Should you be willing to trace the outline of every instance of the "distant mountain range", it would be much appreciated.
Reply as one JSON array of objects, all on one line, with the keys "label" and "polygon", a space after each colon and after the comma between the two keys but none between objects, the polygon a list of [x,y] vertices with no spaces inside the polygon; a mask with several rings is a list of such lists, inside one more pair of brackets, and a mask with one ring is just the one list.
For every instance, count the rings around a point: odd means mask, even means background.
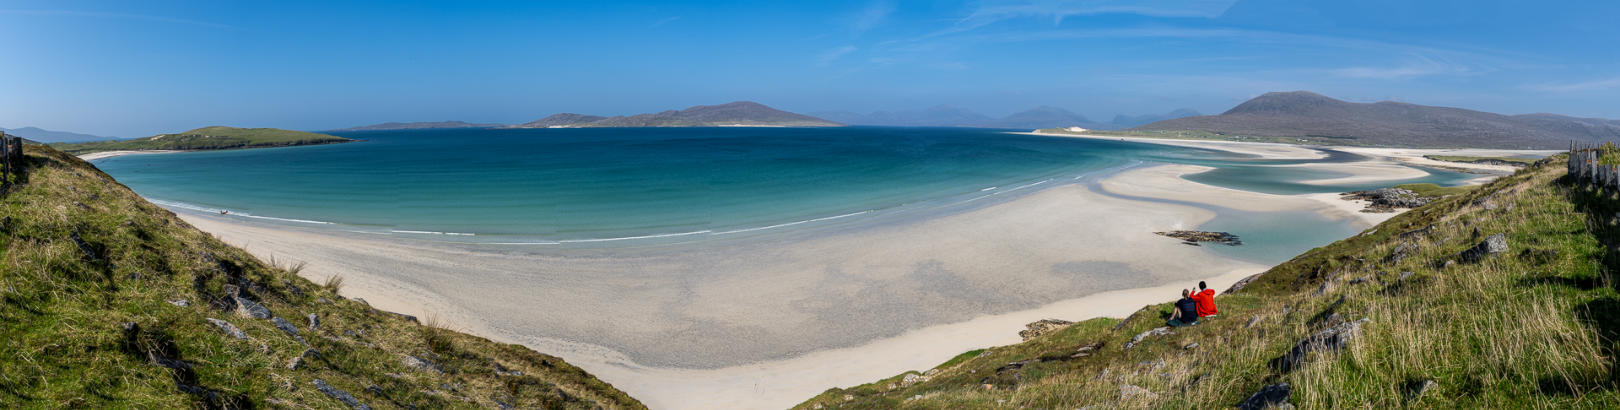
[{"label": "distant mountain range", "polygon": [[0,131],[4,132],[8,135],[18,136],[26,139],[44,143],[100,141],[117,139],[116,138],[61,131],[46,130],[35,127],[25,127],[21,128],[0,128]]},{"label": "distant mountain range", "polygon": [[812,115],[851,125],[891,126],[969,127],[990,128],[1033,129],[1077,126],[1089,129],[1113,129],[1126,128],[1164,119],[1198,115],[1196,111],[1182,109],[1163,114],[1154,114],[1138,116],[1117,116],[1112,123],[1096,122],[1082,115],[1056,107],[1043,106],[1019,112],[997,119],[962,108],[945,105],[941,105],[917,111],[879,111],[868,114],[862,114],[845,111],[819,112]]},{"label": "distant mountain range", "polygon": [[362,131],[385,130],[428,129],[482,128],[490,128],[503,126],[500,124],[483,124],[469,123],[462,121],[441,121],[437,122],[388,122],[377,124],[340,129],[334,131]]},{"label": "distant mountain range", "polygon": [[696,106],[678,111],[674,110],[626,116],[604,117],[569,113],[552,115],[542,119],[509,127],[514,128],[593,127],[698,127],[721,126],[778,126],[811,127],[838,126],[842,124],[810,116],[778,110],[755,102],[739,101],[720,105]]},{"label": "distant mountain range", "polygon": [[1133,130],[1183,130],[1235,135],[1271,137],[1298,137],[1343,138],[1359,145],[1432,147],[1521,148],[1552,149],[1566,147],[1570,141],[1596,142],[1620,139],[1620,121],[1591,118],[1580,118],[1544,113],[1517,115],[1505,115],[1455,108],[1428,106],[1390,101],[1371,103],[1352,103],[1305,91],[1268,93],[1245,102],[1219,115],[1187,117],[1160,121],[1138,127]]}]

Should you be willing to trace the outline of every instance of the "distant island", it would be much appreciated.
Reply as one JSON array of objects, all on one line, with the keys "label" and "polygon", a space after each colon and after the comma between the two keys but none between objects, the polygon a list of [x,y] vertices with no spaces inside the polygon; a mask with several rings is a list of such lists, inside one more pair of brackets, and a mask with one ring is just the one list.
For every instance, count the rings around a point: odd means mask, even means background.
[{"label": "distant island", "polygon": [[333,131],[366,131],[389,130],[428,129],[450,129],[473,128],[490,128],[501,127],[503,124],[489,123],[483,124],[473,123],[469,123],[462,121],[439,121],[435,122],[388,122],[377,124],[339,129]]},{"label": "distant island", "polygon": [[64,143],[50,144],[56,148],[75,155],[111,151],[206,150],[277,147],[352,142],[352,139],[317,133],[270,128],[239,128],[220,126],[210,126],[172,134],[162,134],[150,137],[136,139],[79,143]]},{"label": "distant island", "polygon": [[1177,136],[1332,145],[1538,149],[1566,148],[1570,142],[1600,142],[1620,138],[1620,121],[1591,118],[1580,118],[1544,113],[1517,115],[1504,115],[1456,108],[1428,106],[1392,101],[1372,103],[1352,103],[1305,91],[1267,93],[1245,102],[1219,115],[1186,117],[1160,121],[1127,130],[1145,136]]},{"label": "distant island", "polygon": [[16,136],[30,140],[43,143],[72,142],[77,142],[111,140],[116,138],[63,131],[47,130],[30,126],[31,127],[11,128],[0,127],[0,131],[8,135]]},{"label": "distant island", "polygon": [[569,128],[592,127],[708,127],[741,126],[818,127],[834,127],[842,124],[810,116],[778,110],[755,102],[739,101],[720,105],[695,106],[679,111],[674,110],[625,116],[605,117],[570,113],[556,114],[531,122],[510,126],[505,128]]}]

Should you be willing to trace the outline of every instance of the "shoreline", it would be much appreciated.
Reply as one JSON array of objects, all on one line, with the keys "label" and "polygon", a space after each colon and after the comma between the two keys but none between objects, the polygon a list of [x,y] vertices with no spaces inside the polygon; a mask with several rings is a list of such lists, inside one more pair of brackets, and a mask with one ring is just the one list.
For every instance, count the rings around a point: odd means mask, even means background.
[{"label": "shoreline", "polygon": [[89,162],[97,160],[121,156],[174,153],[189,152],[181,150],[117,150],[113,151],[106,151],[96,152],[79,155],[77,157],[85,161]]},{"label": "shoreline", "polygon": [[[1016,342],[1023,323],[1050,317],[1071,320],[1128,314],[1143,306],[1173,299],[1175,284],[1208,280],[1220,287],[1268,268],[1152,235],[1153,230],[1197,227],[1218,216],[1216,211],[1154,198],[1257,212],[1309,209],[1323,217],[1370,226],[1396,214],[1368,214],[1334,194],[1274,195],[1199,184],[1180,177],[1199,169],[1192,165],[1158,165],[1131,169],[1101,178],[1102,190],[1146,199],[1113,198],[1075,183],[1049,186],[1007,201],[951,215],[765,243],[733,244],[683,253],[659,251],[556,253],[551,250],[501,251],[333,235],[182,213],[188,222],[262,258],[310,262],[303,276],[318,281],[333,273],[346,275],[345,295],[362,297],[379,309],[441,319],[471,333],[565,358],[656,408],[768,408],[789,406],[828,388],[866,383],[909,370],[925,370],[963,351]],[[1260,147],[1193,144],[1267,158],[1323,159],[1322,151],[1278,143]],[[706,354],[718,354],[715,366],[691,366]],[[680,357],[685,366],[633,358]],[[632,345],[664,350],[628,354]],[[1375,172],[1354,167],[1347,174]]]}]

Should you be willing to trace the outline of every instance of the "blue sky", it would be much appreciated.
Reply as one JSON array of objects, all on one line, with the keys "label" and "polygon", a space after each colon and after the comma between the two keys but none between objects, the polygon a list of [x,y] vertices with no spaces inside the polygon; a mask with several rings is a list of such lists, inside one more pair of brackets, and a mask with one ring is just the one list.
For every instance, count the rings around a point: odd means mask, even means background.
[{"label": "blue sky", "polygon": [[128,137],[217,125],[321,130],[388,121],[523,122],[561,111],[615,115],[748,99],[797,112],[899,110],[949,104],[997,116],[1041,105],[1059,106],[1105,122],[1116,114],[1156,113],[1186,107],[1213,114],[1267,91],[1306,89],[1353,101],[1397,100],[1506,113],[1549,112],[1620,119],[1620,2],[1194,0],[901,2],[884,0],[780,2],[458,2],[10,1],[0,4],[0,127],[27,126]]}]

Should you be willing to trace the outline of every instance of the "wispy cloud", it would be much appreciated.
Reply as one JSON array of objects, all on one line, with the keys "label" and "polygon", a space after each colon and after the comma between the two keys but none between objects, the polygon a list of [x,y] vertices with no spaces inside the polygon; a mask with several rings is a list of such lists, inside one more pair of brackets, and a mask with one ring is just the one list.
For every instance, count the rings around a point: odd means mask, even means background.
[{"label": "wispy cloud", "polygon": [[1222,15],[1237,0],[1004,0],[985,3],[958,21],[948,32],[962,32],[1006,20],[1018,18],[1050,18],[1055,25],[1069,17],[1108,14],[1132,14],[1156,17],[1212,18]]},{"label": "wispy cloud", "polygon": [[850,30],[857,34],[862,33],[878,26],[891,14],[895,11],[895,6],[893,2],[885,0],[879,0],[869,4],[851,17],[848,22]]},{"label": "wispy cloud", "polygon": [[1455,75],[1468,74],[1475,71],[1468,66],[1440,61],[1431,58],[1417,57],[1415,60],[1398,66],[1386,66],[1382,67],[1366,66],[1347,67],[1329,70],[1332,74],[1342,77],[1365,79],[1398,80],[1437,75]]},{"label": "wispy cloud", "polygon": [[825,51],[818,55],[816,59],[817,66],[827,66],[842,57],[857,50],[857,47],[850,45],[846,45]]},{"label": "wispy cloud", "polygon": [[1565,93],[1603,90],[1616,88],[1620,88],[1620,77],[1614,77],[1610,78],[1572,83],[1558,83],[1536,84],[1526,86],[1525,88],[1536,91]]},{"label": "wispy cloud", "polygon": [[0,9],[0,14],[77,17],[136,20],[165,23],[189,25],[221,29],[235,29],[229,25],[210,22],[160,16],[122,13],[75,11],[71,10],[36,10]]},{"label": "wispy cloud", "polygon": [[681,16],[673,16],[661,19],[649,25],[648,28],[657,28],[664,25],[681,19]]}]

